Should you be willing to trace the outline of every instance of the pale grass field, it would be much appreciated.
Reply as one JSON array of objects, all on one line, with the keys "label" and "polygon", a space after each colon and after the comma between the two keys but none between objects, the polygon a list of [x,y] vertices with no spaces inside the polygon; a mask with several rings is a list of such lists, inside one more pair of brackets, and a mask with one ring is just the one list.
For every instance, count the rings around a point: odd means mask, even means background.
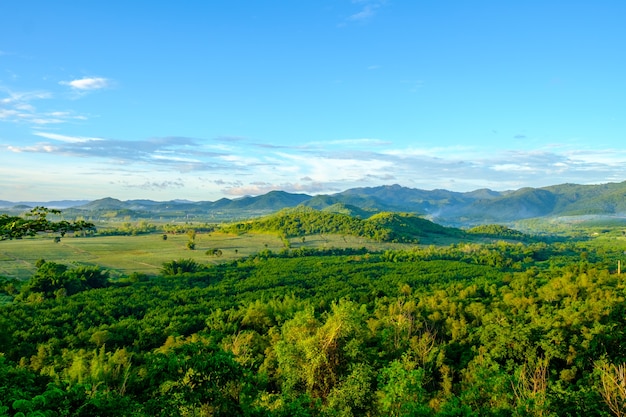
[{"label": "pale grass field", "polygon": [[[209,234],[198,233],[195,238],[196,250],[189,250],[186,245],[189,239],[187,235],[167,235],[167,240],[162,240],[162,234],[130,236],[64,237],[59,244],[54,242],[52,237],[40,237],[0,242],[0,276],[28,280],[36,270],[35,263],[40,259],[66,264],[70,266],[85,265],[97,265],[110,271],[112,277],[126,276],[134,272],[152,275],[158,274],[163,263],[182,258],[191,258],[202,264],[219,263],[255,254],[264,250],[281,251],[285,245],[276,235],[251,233],[240,236],[213,232]],[[326,235],[306,236],[304,243],[301,238],[290,239],[291,248],[296,248],[304,246],[315,248],[355,248],[366,247],[371,250],[381,250],[401,247],[406,245],[373,242],[366,239],[350,236]],[[223,255],[219,257],[205,254],[208,249],[220,249]]]}]

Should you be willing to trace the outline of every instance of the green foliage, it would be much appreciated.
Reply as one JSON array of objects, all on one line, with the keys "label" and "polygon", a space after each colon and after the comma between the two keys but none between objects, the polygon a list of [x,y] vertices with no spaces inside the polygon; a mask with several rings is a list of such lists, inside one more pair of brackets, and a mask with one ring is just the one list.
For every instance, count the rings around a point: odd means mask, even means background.
[{"label": "green foliage", "polygon": [[238,223],[224,226],[222,230],[231,233],[243,233],[252,231],[276,233],[285,238],[300,237],[315,234],[338,234],[359,236],[378,241],[417,243],[420,236],[437,235],[458,236],[462,234],[459,230],[446,228],[411,214],[403,213],[378,213],[365,220],[360,219],[346,214],[327,211],[320,211],[305,207],[298,207],[294,209],[286,209],[270,216],[244,223]]},{"label": "green foliage", "polygon": [[[615,241],[613,246],[592,242],[459,244],[443,247],[420,247],[376,253],[361,249],[265,249],[257,254],[207,268],[189,258],[163,264],[163,276],[115,282],[95,291],[74,291],[81,285],[102,285],[102,275],[87,267],[73,268],[41,260],[23,299],[40,302],[12,303],[0,307],[0,409],[7,414],[110,415],[189,416],[193,415],[296,416],[488,416],[567,415],[606,416],[623,403],[620,380],[626,360],[625,340],[626,285],[614,266],[624,253],[623,241]],[[380,221],[413,220],[382,217]]]},{"label": "green foliage", "polygon": [[467,230],[467,233],[480,235],[484,236],[500,238],[505,239],[512,239],[521,240],[528,239],[530,237],[521,232],[502,225],[492,224],[488,225],[483,225],[477,226]]},{"label": "green foliage", "polygon": [[197,272],[205,268],[200,264],[192,259],[187,258],[172,261],[164,263],[161,270],[161,273],[166,276],[178,275],[186,273],[192,273]]},{"label": "green foliage", "polygon": [[143,220],[133,223],[126,221],[116,225],[115,227],[109,227],[100,229],[98,233],[101,236],[113,236],[117,235],[126,236],[135,236],[145,234],[150,234],[156,232],[158,229],[157,225],[148,222],[144,220]]},{"label": "green foliage", "polygon": [[223,255],[223,251],[221,249],[213,248],[215,249],[209,249],[204,253],[210,256],[220,257]]},{"label": "green foliage", "polygon": [[169,349],[164,353],[157,353],[146,358],[146,368],[147,393],[146,410],[151,416],[177,416],[196,415],[229,416],[243,415],[241,394],[245,380],[244,370],[231,355],[214,345],[202,342],[184,343]]},{"label": "green foliage", "polygon": [[5,214],[0,214],[0,240],[15,239],[20,239],[26,236],[34,236],[39,233],[57,233],[63,236],[67,233],[71,232],[95,230],[95,226],[91,223],[80,220],[73,222],[69,222],[64,220],[58,221],[51,221],[47,219],[48,214],[58,215],[62,212],[60,210],[50,209],[43,207],[35,207],[22,217],[18,216],[12,216]]},{"label": "green foliage", "polygon": [[21,296],[21,300],[26,300],[36,294],[41,294],[46,298],[57,297],[75,294],[88,289],[103,288],[107,286],[109,277],[108,272],[97,266],[81,266],[70,269],[65,265],[52,262],[47,262],[42,259],[37,262],[37,271],[28,282],[23,289]]},{"label": "green foliage", "polygon": [[405,415],[417,416],[421,415],[426,416],[431,414],[432,410],[427,406],[426,373],[423,368],[416,367],[416,363],[411,361],[406,354],[401,360],[394,360],[386,367],[380,370],[379,377],[378,406],[380,411],[386,415],[394,416],[407,416]]}]

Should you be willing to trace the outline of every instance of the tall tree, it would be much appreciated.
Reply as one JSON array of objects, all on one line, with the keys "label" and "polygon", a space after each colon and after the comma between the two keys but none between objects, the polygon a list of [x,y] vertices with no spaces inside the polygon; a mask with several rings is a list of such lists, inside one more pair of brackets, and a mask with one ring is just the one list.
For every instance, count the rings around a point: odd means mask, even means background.
[{"label": "tall tree", "polygon": [[69,222],[64,220],[56,221],[51,221],[47,219],[48,214],[53,214],[58,215],[62,211],[39,206],[37,206],[22,216],[11,216],[7,214],[0,214],[0,240],[4,240],[19,239],[26,236],[34,236],[39,233],[57,233],[63,236],[68,232],[72,232],[90,230],[95,230],[95,224],[80,220]]}]

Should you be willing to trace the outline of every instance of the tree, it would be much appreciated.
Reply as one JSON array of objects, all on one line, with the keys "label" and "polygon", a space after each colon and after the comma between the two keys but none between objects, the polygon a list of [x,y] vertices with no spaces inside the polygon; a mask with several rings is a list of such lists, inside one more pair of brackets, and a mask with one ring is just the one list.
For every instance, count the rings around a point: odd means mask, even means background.
[{"label": "tree", "polygon": [[161,273],[164,275],[179,275],[185,273],[192,272],[196,272],[202,269],[201,265],[192,259],[189,258],[185,259],[174,260],[169,262],[164,263],[161,269]]},{"label": "tree", "polygon": [[80,266],[70,270],[66,274],[72,279],[80,283],[82,287],[86,289],[97,288],[104,288],[108,283],[109,274],[108,271],[104,270],[97,266]]},{"label": "tree", "polygon": [[223,255],[223,251],[222,250],[215,248],[217,249],[210,249],[205,252],[206,254],[211,256],[220,257]]},{"label": "tree", "polygon": [[46,297],[51,297],[54,295],[71,295],[89,289],[106,287],[108,283],[109,273],[97,266],[80,266],[69,270],[66,265],[50,262],[41,259],[36,262],[37,270],[28,283],[23,294],[32,293],[42,293]]},{"label": "tree", "polygon": [[390,363],[387,367],[382,369],[379,375],[378,405],[380,409],[385,415],[394,416],[417,415],[431,415],[432,411],[425,405],[426,401],[426,391],[424,387],[426,379],[425,373],[423,368],[416,368],[414,363],[404,355],[402,361],[396,360]]},{"label": "tree", "polygon": [[47,295],[51,295],[56,291],[67,286],[68,282],[67,277],[64,275],[67,270],[67,266],[53,262],[48,262],[44,261],[42,264],[38,263],[39,265],[37,270],[28,283],[28,287],[32,293],[33,292],[43,293]]},{"label": "tree", "polygon": [[94,224],[80,220],[74,222],[70,222],[63,220],[56,222],[47,219],[48,214],[61,214],[60,210],[53,209],[37,206],[24,215],[24,217],[16,216],[11,216],[4,214],[0,214],[0,240],[20,239],[26,236],[34,236],[39,233],[59,233],[62,237],[68,232],[95,230]]},{"label": "tree", "polygon": [[147,380],[153,392],[146,408],[153,415],[166,415],[170,416],[183,415],[235,416],[243,414],[240,396],[242,384],[245,380],[244,370],[234,359],[232,355],[215,345],[202,342],[191,342],[174,348],[165,354],[161,353],[147,357]]},{"label": "tree", "polygon": [[[282,327],[282,339],[276,345],[277,360],[280,367],[283,390],[289,393],[304,388],[307,395],[325,401],[335,388],[336,401],[341,396],[338,391],[343,383],[356,385],[364,385],[369,378],[364,368],[355,368],[351,369],[351,365],[355,365],[360,362],[364,340],[364,323],[362,319],[366,312],[352,301],[341,300],[331,305],[331,311],[327,313],[325,323],[320,323],[315,317],[312,309],[299,312]],[[348,378],[351,370],[356,373]]]}]

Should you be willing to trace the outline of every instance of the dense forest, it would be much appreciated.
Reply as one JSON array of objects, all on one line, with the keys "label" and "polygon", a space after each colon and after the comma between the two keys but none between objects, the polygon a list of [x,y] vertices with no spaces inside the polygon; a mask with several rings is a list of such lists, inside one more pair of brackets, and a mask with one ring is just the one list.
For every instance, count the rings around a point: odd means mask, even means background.
[{"label": "dense forest", "polygon": [[379,241],[386,241],[412,243],[418,243],[420,237],[433,234],[457,236],[463,233],[457,229],[444,227],[410,213],[399,213],[383,212],[375,214],[364,220],[344,213],[321,210],[305,207],[299,207],[292,209],[284,209],[275,214],[246,222],[241,222],[222,226],[221,230],[234,233],[243,233],[254,231],[277,233],[282,237],[287,238],[317,234],[336,234],[360,236]]},{"label": "dense forest", "polygon": [[339,249],[286,248],[279,252],[262,250],[256,255],[217,265],[200,264],[187,258],[164,263],[160,276],[133,275],[112,281],[99,267],[63,265],[43,260],[29,282],[0,279],[0,290],[8,300],[0,309],[0,415],[39,416],[456,416],[626,416],[626,324],[625,279],[618,266],[626,246],[623,240],[511,241],[515,231],[495,226],[476,228],[475,235],[508,237],[492,243],[459,242],[445,246],[406,245],[406,249],[371,252],[363,248]]}]

